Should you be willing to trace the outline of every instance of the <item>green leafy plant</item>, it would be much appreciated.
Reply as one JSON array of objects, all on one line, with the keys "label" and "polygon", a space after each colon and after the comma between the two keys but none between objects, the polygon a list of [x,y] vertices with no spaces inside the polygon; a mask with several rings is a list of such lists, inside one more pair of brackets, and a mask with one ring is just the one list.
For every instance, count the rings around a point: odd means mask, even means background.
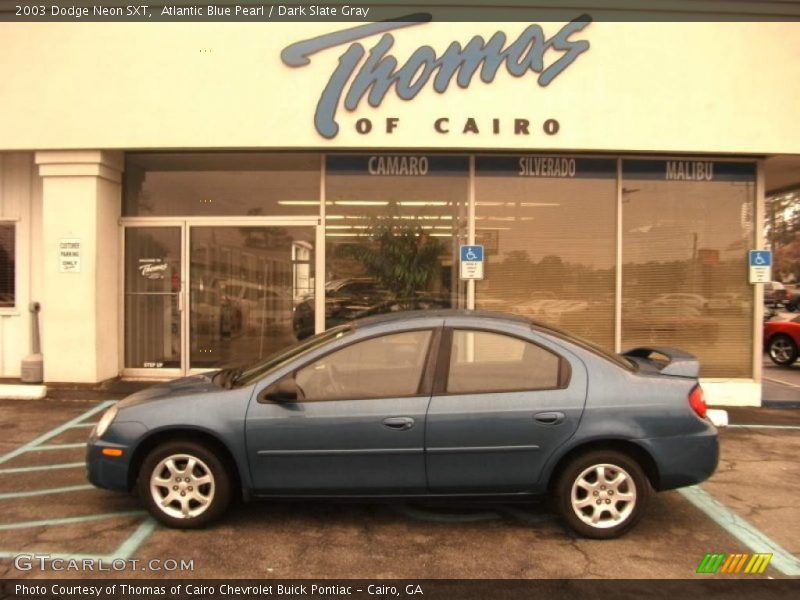
[{"label": "green leafy plant", "polygon": [[361,263],[367,275],[376,279],[379,284],[396,298],[412,298],[417,292],[427,290],[435,274],[444,246],[440,241],[427,235],[423,229],[416,224],[404,223],[390,216],[373,220],[366,231],[367,243],[341,245],[339,251],[340,255],[353,258]]}]

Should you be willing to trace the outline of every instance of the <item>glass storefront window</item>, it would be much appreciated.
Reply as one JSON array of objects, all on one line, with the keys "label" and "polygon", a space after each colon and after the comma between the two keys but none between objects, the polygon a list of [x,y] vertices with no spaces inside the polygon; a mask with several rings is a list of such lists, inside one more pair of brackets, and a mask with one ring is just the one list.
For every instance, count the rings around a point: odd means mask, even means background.
[{"label": "glass storefront window", "polygon": [[[193,368],[216,367],[227,365],[247,365],[296,342],[295,330],[303,326],[313,327],[313,303],[305,302],[313,289],[314,244],[315,232],[313,227],[293,227],[261,226],[245,227],[219,226],[190,226],[189,230],[190,248],[190,363]],[[299,304],[303,304],[304,312],[294,310]]]},{"label": "glass storefront window", "polygon": [[623,218],[623,289],[622,348],[654,344],[679,347],[699,356],[702,377],[751,377],[753,345],[753,290],[748,282],[747,251],[752,247],[755,192],[755,164],[748,163],[683,160],[624,160],[623,166],[622,214]]},{"label": "glass storefront window", "polygon": [[416,155],[337,155],[327,157],[326,176],[326,328],[345,321],[386,312],[464,306],[463,283],[459,281],[457,253],[459,244],[465,243],[469,177],[469,162],[466,156]]},{"label": "glass storefront window", "polygon": [[476,283],[476,308],[523,315],[567,330],[589,339],[608,350],[614,347],[616,236],[616,160],[523,155],[519,156],[484,156],[476,158],[475,199],[475,217],[476,243],[484,245],[486,260],[484,279]]},{"label": "glass storefront window", "polygon": [[127,155],[124,175],[125,189],[122,216],[290,216],[319,214],[320,176],[321,156],[313,154],[256,154],[222,153],[206,154],[184,153],[179,154],[144,153]]}]

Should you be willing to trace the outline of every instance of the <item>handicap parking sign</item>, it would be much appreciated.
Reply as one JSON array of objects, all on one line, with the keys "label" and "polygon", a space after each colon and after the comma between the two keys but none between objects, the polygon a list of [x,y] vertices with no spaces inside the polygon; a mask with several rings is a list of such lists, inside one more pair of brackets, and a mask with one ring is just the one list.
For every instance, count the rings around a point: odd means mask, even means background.
[{"label": "handicap parking sign", "polygon": [[772,277],[771,271],[772,263],[772,252],[768,250],[751,250],[749,253],[749,281],[751,284],[758,283],[765,283],[771,281]]},{"label": "handicap parking sign", "polygon": [[484,249],[483,245],[462,245],[460,248],[460,278],[463,280],[478,280],[483,279]]}]

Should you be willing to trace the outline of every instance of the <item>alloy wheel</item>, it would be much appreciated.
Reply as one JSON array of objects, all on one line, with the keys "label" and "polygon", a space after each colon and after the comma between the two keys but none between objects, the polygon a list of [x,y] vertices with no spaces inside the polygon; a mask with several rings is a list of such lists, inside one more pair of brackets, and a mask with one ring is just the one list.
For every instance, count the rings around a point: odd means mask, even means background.
[{"label": "alloy wheel", "polygon": [[791,361],[794,353],[794,347],[786,338],[780,337],[771,342],[769,351],[772,359],[777,362],[784,363]]},{"label": "alloy wheel", "polygon": [[613,464],[597,464],[584,469],[573,483],[571,491],[571,507],[580,520],[594,528],[610,528],[619,525],[627,520],[633,512],[636,504],[637,496],[636,486],[632,477],[625,469]]},{"label": "alloy wheel", "polygon": [[173,454],[160,461],[153,470],[150,479],[150,492],[156,506],[167,515],[179,519],[195,518],[207,511],[213,502],[215,493],[215,481],[212,471],[203,460],[188,454]]}]

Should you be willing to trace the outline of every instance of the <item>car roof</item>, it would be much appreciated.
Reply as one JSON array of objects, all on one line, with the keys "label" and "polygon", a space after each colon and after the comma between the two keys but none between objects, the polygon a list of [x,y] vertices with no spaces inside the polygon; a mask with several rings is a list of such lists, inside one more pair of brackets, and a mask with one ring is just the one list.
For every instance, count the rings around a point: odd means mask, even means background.
[{"label": "car roof", "polygon": [[418,310],[397,312],[379,315],[353,321],[349,324],[355,329],[365,328],[391,322],[410,321],[429,318],[465,317],[480,319],[489,319],[530,326],[549,331],[556,331],[550,326],[523,316],[487,311],[460,309],[429,309],[427,310]]}]

